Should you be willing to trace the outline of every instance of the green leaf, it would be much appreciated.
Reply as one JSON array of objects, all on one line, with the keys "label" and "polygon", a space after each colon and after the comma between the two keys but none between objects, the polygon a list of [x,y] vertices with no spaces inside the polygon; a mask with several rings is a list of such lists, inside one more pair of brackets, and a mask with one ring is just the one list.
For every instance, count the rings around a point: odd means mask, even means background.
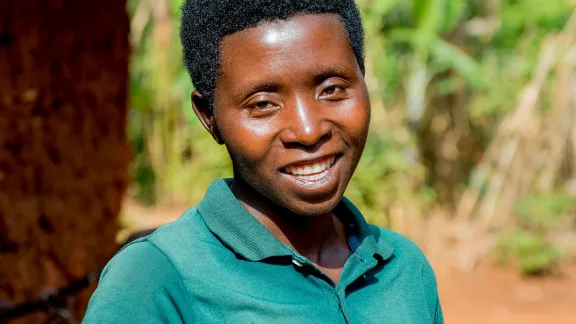
[{"label": "green leaf", "polygon": [[429,16],[431,13],[434,0],[413,0],[413,5],[412,3],[413,11],[413,21],[418,25],[422,25],[422,24],[428,15]]},{"label": "green leaf", "polygon": [[383,17],[390,12],[391,9],[399,3],[406,0],[375,0],[377,1],[373,1],[371,6],[370,7],[370,13],[375,16],[381,18]]},{"label": "green leaf", "polygon": [[432,55],[438,62],[454,69],[458,74],[462,76],[473,86],[480,87],[482,83],[481,70],[479,65],[476,61],[454,45],[440,38],[435,38],[432,43]]},{"label": "green leaf", "polygon": [[479,87],[482,85],[482,77],[480,66],[474,59],[452,44],[436,36],[429,37],[425,37],[412,28],[394,28],[389,33],[391,40],[410,43],[416,51],[419,50],[427,53],[439,63],[444,66],[454,69],[457,73],[465,78],[472,86]]},{"label": "green leaf", "polygon": [[417,27],[418,33],[429,35],[434,35],[439,32],[444,20],[444,7],[446,0],[413,0],[413,16]]}]

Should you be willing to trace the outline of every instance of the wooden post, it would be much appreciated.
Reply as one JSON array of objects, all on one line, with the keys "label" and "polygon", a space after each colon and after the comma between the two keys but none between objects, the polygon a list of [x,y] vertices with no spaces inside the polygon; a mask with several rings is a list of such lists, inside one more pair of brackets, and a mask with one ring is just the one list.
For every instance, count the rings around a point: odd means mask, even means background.
[{"label": "wooden post", "polygon": [[[61,0],[3,0],[0,10],[0,300],[18,303],[34,297],[47,290],[61,287],[104,265],[115,251],[116,220],[127,185],[130,154],[125,136],[127,112],[127,95],[129,47],[129,22],[124,1],[111,0],[89,1]],[[81,318],[92,289],[78,296],[70,310],[77,319]],[[42,313],[27,318],[22,322],[42,322]]]}]

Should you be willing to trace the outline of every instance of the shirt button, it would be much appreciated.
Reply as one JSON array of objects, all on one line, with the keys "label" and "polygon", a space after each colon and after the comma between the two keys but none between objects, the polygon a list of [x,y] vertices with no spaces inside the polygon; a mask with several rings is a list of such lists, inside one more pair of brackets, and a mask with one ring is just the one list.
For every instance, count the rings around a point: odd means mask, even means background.
[{"label": "shirt button", "polygon": [[303,267],[303,264],[299,261],[294,258],[293,257],[292,262],[293,264],[299,267]]}]

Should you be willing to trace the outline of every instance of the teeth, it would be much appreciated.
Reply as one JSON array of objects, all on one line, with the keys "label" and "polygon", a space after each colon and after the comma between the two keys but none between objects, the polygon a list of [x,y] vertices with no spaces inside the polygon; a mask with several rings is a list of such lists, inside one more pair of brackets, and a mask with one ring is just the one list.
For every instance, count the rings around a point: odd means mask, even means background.
[{"label": "teeth", "polygon": [[334,155],[328,159],[303,166],[296,167],[294,166],[290,166],[286,167],[286,172],[294,175],[298,175],[307,180],[316,180],[320,179],[325,176],[325,171],[333,164],[335,160]]},{"label": "teeth", "polygon": [[326,176],[326,175],[328,172],[328,170],[324,170],[323,172],[317,174],[309,175],[301,175],[298,177],[308,181],[315,181],[321,179]]},{"label": "teeth", "polygon": [[325,164],[327,163],[322,163],[322,166],[319,162],[315,163],[314,164],[312,167],[312,173],[318,173],[322,171],[325,167]]}]

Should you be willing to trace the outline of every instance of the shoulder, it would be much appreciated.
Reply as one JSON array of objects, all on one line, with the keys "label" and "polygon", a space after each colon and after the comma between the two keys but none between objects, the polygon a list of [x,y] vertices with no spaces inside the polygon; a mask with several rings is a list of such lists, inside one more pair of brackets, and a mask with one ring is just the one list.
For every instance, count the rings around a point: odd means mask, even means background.
[{"label": "shoulder", "polygon": [[163,252],[169,255],[170,250],[175,249],[181,251],[183,246],[192,244],[196,245],[200,242],[209,243],[215,239],[198,212],[196,207],[193,207],[184,212],[178,219],[173,222],[161,226],[148,236],[147,240],[153,245]]},{"label": "shoulder", "polygon": [[[178,239],[183,236],[180,232],[185,231],[194,236],[194,231],[189,230],[190,224],[194,222],[195,213],[195,207],[183,213],[176,221],[161,226],[149,235],[135,240],[120,249],[106,265],[101,276],[104,279],[112,275],[130,274],[131,278],[136,278],[136,275],[141,273],[147,276],[153,276],[159,273],[164,275],[169,274],[174,272],[174,266],[168,254],[169,250],[179,244]],[[147,267],[150,265],[154,265],[154,267]]]},{"label": "shoulder", "polygon": [[162,318],[178,318],[178,304],[187,303],[187,297],[178,274],[168,258],[145,238],[136,241],[125,247],[110,260],[103,271],[96,290],[90,299],[83,323],[121,322],[126,323],[151,323],[156,322]]},{"label": "shoulder", "polygon": [[181,285],[180,277],[172,263],[164,253],[152,244],[146,237],[135,241],[126,246],[115,255],[107,264],[103,270],[96,290],[91,299],[91,303],[102,304],[106,304],[113,300],[139,298],[143,295],[154,294],[159,291],[163,291],[169,287],[176,287]]},{"label": "shoulder", "polygon": [[186,211],[175,221],[161,226],[151,233],[128,244],[118,251],[107,264],[102,273],[100,285],[122,285],[134,284],[140,281],[162,284],[167,280],[177,281],[183,279],[186,275],[183,271],[192,267],[196,260],[210,254],[209,247],[214,246],[221,247],[218,241],[210,232],[194,207]]},{"label": "shoulder", "polygon": [[421,286],[423,290],[430,316],[434,319],[434,323],[443,323],[442,311],[438,297],[438,290],[436,277],[433,269],[425,255],[422,251],[412,240],[401,234],[388,229],[370,225],[371,230],[377,241],[381,244],[387,244],[394,249],[393,256],[393,261],[398,270],[414,278],[419,278]]},{"label": "shoulder", "polygon": [[148,238],[141,238],[129,244],[123,248],[108,262],[101,275],[101,283],[108,284],[109,278],[121,282],[131,282],[143,277],[147,279],[152,277],[165,278],[167,274],[172,274],[174,270],[171,262],[162,251],[152,244]]},{"label": "shoulder", "polygon": [[100,323],[103,318],[107,322],[138,323],[161,322],[165,319],[178,319],[189,314],[189,297],[181,276],[174,259],[169,256],[169,252],[176,249],[175,242],[169,239],[174,235],[178,235],[180,226],[184,222],[188,222],[195,215],[185,213],[180,219],[173,223],[161,227],[147,237],[138,239],[122,248],[108,263],[103,270],[96,290],[90,300],[85,318],[82,323]]},{"label": "shoulder", "polygon": [[369,225],[374,236],[377,241],[382,244],[387,244],[392,247],[394,251],[393,253],[395,261],[397,262],[405,268],[411,268],[411,270],[416,270],[419,268],[422,274],[422,280],[432,288],[436,289],[436,279],[433,269],[424,253],[418,245],[404,235],[388,229],[379,227],[373,225]]}]

